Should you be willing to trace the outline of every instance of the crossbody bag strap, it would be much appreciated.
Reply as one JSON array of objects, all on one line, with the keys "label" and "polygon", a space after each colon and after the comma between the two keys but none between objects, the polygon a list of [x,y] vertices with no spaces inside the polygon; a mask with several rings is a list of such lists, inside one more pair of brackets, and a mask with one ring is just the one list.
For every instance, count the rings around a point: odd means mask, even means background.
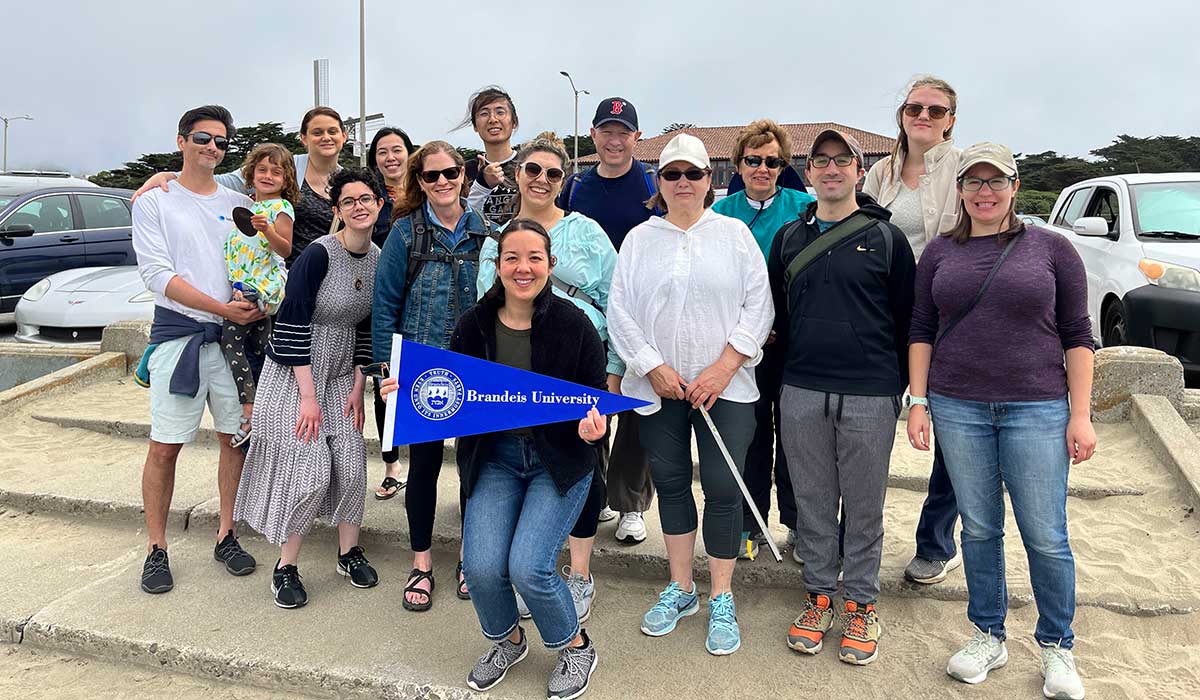
[{"label": "crossbody bag strap", "polygon": [[582,290],[578,287],[566,283],[556,276],[552,274],[549,279],[553,285],[569,297],[583,301],[597,310],[604,315],[604,310],[598,303]]},{"label": "crossbody bag strap", "polygon": [[937,347],[944,338],[977,304],[991,284],[998,270],[1020,237],[1019,234],[1009,241],[992,267],[975,296],[968,304],[960,309],[948,322],[945,328],[940,331],[935,339],[934,346],[935,352]]},{"label": "crossbody bag strap", "polygon": [[[874,224],[877,220],[857,211],[854,215],[840,222],[800,250],[787,267],[784,276],[785,286],[790,286],[792,280],[825,253],[859,232]],[[802,223],[797,221],[793,226]]]}]

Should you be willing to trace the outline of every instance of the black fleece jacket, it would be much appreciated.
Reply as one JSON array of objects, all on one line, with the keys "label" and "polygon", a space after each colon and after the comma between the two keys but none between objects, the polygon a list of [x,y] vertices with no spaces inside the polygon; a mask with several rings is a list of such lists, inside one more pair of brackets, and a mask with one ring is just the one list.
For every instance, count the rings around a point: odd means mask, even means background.
[{"label": "black fleece jacket", "polygon": [[[915,258],[903,231],[888,222],[891,213],[861,192],[858,196],[859,211],[875,219],[875,223],[827,252],[793,279],[785,290],[784,273],[795,256],[821,234],[816,219],[817,202],[811,203],[804,213],[801,226],[785,239],[788,223],[775,236],[768,258],[768,272],[775,309],[775,330],[780,349],[783,383],[810,390],[842,394],[881,396],[902,394],[908,382],[907,342],[914,300]],[[892,237],[892,259],[889,267],[884,236]]]},{"label": "black fleece jacket", "polygon": [[[535,299],[530,339],[532,372],[602,390],[607,390],[606,353],[597,331],[582,311],[572,303],[552,293],[549,283]],[[578,437],[578,420],[571,420],[531,428],[536,449],[562,496],[583,477],[598,468],[599,446],[589,444]],[[496,352],[495,324],[498,311],[504,302],[504,289],[498,284],[460,318],[448,346],[451,351],[495,362]],[[461,482],[467,496],[471,494],[481,467],[490,459],[498,432],[459,438],[456,452]]]}]

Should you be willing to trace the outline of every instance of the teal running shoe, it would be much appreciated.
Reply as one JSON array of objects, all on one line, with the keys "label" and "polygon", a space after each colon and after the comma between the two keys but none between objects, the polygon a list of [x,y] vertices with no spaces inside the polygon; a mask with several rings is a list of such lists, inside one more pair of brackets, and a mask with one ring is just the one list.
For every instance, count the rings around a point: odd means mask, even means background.
[{"label": "teal running shoe", "polygon": [[725,592],[709,600],[710,616],[708,634],[706,641],[706,650],[711,654],[720,656],[732,654],[740,648],[740,630],[737,622],[734,602],[731,592]]},{"label": "teal running shoe", "polygon": [[683,617],[693,615],[698,612],[699,606],[694,581],[691,592],[684,592],[676,582],[671,582],[661,594],[657,603],[644,615],[641,630],[644,634],[654,637],[664,636],[674,630],[679,620]]}]

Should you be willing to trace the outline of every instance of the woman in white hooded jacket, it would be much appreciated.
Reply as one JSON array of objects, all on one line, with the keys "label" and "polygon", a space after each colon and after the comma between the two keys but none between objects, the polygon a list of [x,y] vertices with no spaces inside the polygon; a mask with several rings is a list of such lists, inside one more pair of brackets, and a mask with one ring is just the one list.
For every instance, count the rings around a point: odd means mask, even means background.
[{"label": "woman in white hooded jacket", "polygon": [[663,636],[674,629],[679,619],[698,612],[699,602],[691,571],[698,523],[692,490],[691,437],[695,430],[704,500],[704,539],[711,574],[710,617],[706,649],[714,655],[731,654],[741,646],[730,584],[742,533],[742,494],[697,407],[707,408],[740,471],[755,428],[754,404],[759,395],[753,372],[774,317],[765,263],[754,237],[742,221],[712,212],[711,166],[702,141],[682,133],[670,141],[660,157],[659,192],[647,205],[665,212],[632,229],[620,250],[611,288],[608,315],[610,340],[627,367],[621,387],[623,393],[652,403],[636,411],[642,415],[641,442],[649,457],[670,565],[671,582],[645,616],[640,629],[649,636]]}]

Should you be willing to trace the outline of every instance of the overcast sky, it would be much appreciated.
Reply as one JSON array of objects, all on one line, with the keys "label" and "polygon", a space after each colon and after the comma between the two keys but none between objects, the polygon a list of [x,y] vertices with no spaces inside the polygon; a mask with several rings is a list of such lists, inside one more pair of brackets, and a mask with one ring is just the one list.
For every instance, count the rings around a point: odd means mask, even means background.
[{"label": "overcast sky", "polygon": [[[994,139],[1026,154],[1051,149],[1076,156],[1109,143],[1118,134],[1200,136],[1199,45],[1200,3],[1111,0],[1084,2],[891,2],[732,1],[636,2],[623,0],[488,2],[367,0],[367,107],[422,141],[444,137],[459,145],[479,145],[470,129],[449,133],[464,113],[467,96],[482,84],[499,83],[514,96],[521,122],[516,141],[550,128],[565,136],[573,131],[573,95],[559,70],[568,69],[581,89],[580,123],[584,134],[599,98],[619,94],[636,104],[645,137],[676,121],[702,125],[740,125],[763,115],[781,122],[834,121],[892,136],[902,86],[916,73],[933,73],[948,80],[959,92],[958,144]],[[20,16],[6,11],[0,64],[0,116],[30,114],[36,121],[11,123],[9,134],[9,168],[55,167],[85,174],[119,166],[143,153],[173,150],[176,121],[186,108],[215,101],[229,107],[239,125],[275,120],[294,125],[312,104],[312,59],[330,59],[332,105],[346,117],[358,113],[358,3],[351,0],[259,0],[227,3],[44,0],[20,4]]]}]

